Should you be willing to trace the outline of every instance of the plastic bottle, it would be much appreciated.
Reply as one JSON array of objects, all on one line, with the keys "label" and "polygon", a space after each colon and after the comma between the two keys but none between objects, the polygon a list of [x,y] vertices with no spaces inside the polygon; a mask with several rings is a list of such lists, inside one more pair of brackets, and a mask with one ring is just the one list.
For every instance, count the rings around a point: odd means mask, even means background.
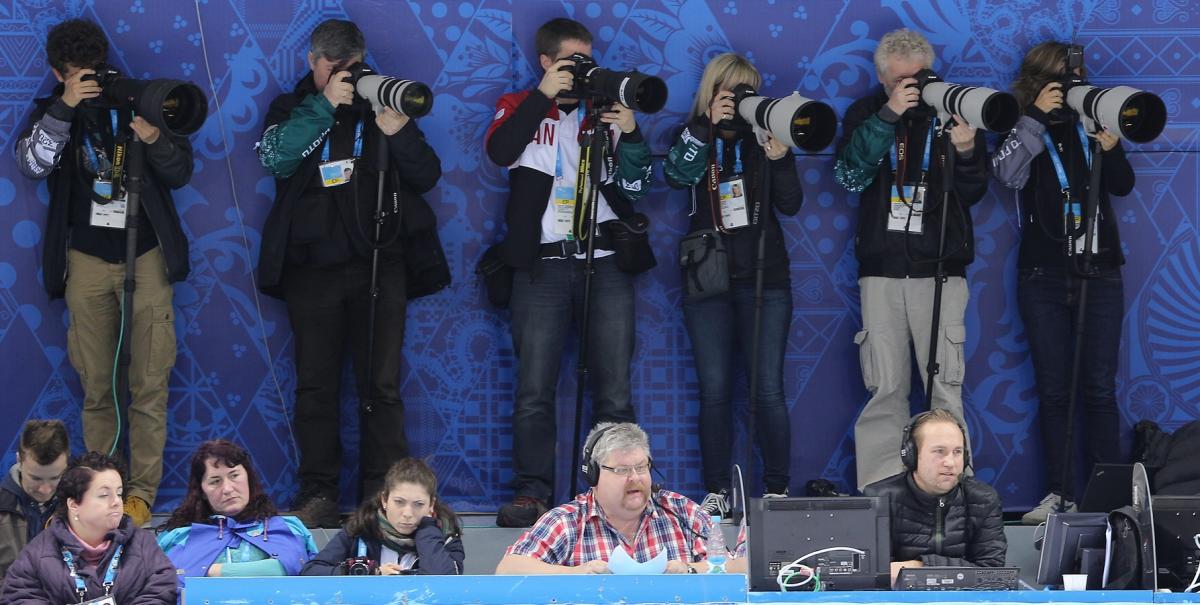
[{"label": "plastic bottle", "polygon": [[712,518],[712,529],[706,542],[707,560],[709,567],[709,573],[724,573],[726,563],[729,558],[729,554],[721,527],[721,516],[715,514]]}]

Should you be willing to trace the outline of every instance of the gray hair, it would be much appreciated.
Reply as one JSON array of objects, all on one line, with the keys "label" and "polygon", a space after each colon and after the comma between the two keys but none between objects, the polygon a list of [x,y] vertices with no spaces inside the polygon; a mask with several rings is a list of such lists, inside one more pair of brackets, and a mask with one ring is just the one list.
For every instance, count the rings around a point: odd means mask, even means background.
[{"label": "gray hair", "polygon": [[934,58],[934,52],[932,47],[925,37],[919,33],[906,28],[902,28],[890,32],[884,35],[880,40],[874,54],[874,63],[878,73],[883,74],[886,61],[889,57],[898,56],[917,57],[922,56],[927,58],[928,66],[931,66]]},{"label": "gray hair", "polygon": [[313,31],[310,38],[310,50],[316,59],[324,58],[334,62],[365,54],[365,39],[360,29],[352,22],[346,20],[330,19],[319,24]]},{"label": "gray hair", "polygon": [[587,463],[594,462],[601,465],[610,455],[616,452],[638,449],[644,450],[649,458],[650,454],[649,439],[644,430],[634,423],[619,423],[605,422],[596,424],[589,433],[585,443],[595,442],[592,447],[590,459],[583,462]]}]

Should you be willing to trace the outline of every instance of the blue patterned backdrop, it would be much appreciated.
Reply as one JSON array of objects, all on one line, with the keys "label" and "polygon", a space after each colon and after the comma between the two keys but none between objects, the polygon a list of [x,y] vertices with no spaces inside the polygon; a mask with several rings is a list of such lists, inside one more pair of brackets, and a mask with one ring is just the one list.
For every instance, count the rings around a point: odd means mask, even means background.
[{"label": "blue patterned backdrop", "polygon": [[[747,54],[763,73],[767,95],[796,91],[832,103],[839,113],[876,83],[871,57],[877,38],[903,25],[925,32],[939,54],[935,67],[947,80],[1007,89],[1024,51],[1041,40],[1079,38],[1095,82],[1139,86],[1159,93],[1167,103],[1170,124],[1162,137],[1132,154],[1138,188],[1116,204],[1128,264],[1125,270],[1127,304],[1118,388],[1125,429],[1143,417],[1174,427],[1200,416],[1200,244],[1197,239],[1197,135],[1200,124],[1200,5],[1193,0],[812,0],[442,1],[328,0],[1,0],[0,5],[0,146],[8,150],[26,123],[32,97],[46,94],[53,85],[42,48],[46,30],[64,18],[82,16],[100,23],[112,43],[111,62],[132,75],[191,79],[213,94],[209,121],[195,137],[195,177],[175,195],[191,245],[192,275],[175,289],[179,354],[172,381],[164,482],[156,510],[172,508],[182,494],[190,451],[202,440],[226,436],[247,444],[277,500],[284,505],[297,490],[295,445],[288,426],[295,375],[285,309],[279,301],[259,296],[252,282],[260,230],[275,190],[252,150],[270,101],[304,75],[308,34],[322,18],[354,19],[366,33],[370,58],[384,73],[431,82],[438,99],[422,126],[442,160],[445,176],[431,196],[454,275],[453,286],[410,307],[402,386],[415,453],[429,458],[444,483],[444,496],[461,510],[492,510],[509,498],[514,364],[507,315],[488,306],[471,271],[482,250],[497,237],[506,191],[505,172],[480,156],[482,137],[501,93],[534,85],[540,74],[531,41],[541,22],[564,13],[589,25],[601,64],[656,74],[671,85],[671,100],[661,114],[640,117],[660,158],[688,106],[706,60],[729,49]],[[785,222],[796,307],[786,360],[786,391],[793,420],[793,493],[809,478],[824,476],[845,487],[854,485],[852,424],[865,398],[852,337],[861,324],[852,241],[856,202],[833,183],[830,151],[798,159],[807,200],[798,217]],[[1029,508],[1043,493],[1032,370],[1014,298],[1017,222],[1013,194],[997,186],[973,209],[979,254],[969,276],[967,406],[979,476],[996,484],[1008,509]],[[40,285],[39,262],[47,200],[46,185],[20,177],[11,159],[0,163],[0,324],[1,444],[11,452],[21,421],[31,417],[61,417],[78,430],[81,387],[65,355],[66,307],[48,300]],[[638,279],[638,342],[634,363],[634,401],[670,487],[700,497],[696,380],[682,317],[674,248],[686,225],[687,201],[659,187],[640,204],[654,221],[651,237],[660,265]],[[574,354],[566,354],[559,386],[559,498],[565,497],[574,388]],[[357,420],[347,397],[343,430],[353,453]],[[347,461],[346,486],[356,469]]]}]

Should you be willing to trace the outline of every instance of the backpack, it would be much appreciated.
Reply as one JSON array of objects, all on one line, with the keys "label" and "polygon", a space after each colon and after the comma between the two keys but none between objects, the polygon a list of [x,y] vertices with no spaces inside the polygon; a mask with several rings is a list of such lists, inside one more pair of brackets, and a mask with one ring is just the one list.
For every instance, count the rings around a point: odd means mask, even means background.
[{"label": "backpack", "polygon": [[1150,566],[1153,555],[1148,542],[1144,541],[1138,521],[1138,515],[1132,506],[1125,506],[1110,513],[1108,519],[1111,535],[1108,547],[1109,561],[1107,576],[1103,585],[1106,590],[1153,590],[1153,572],[1148,586],[1144,569]]}]

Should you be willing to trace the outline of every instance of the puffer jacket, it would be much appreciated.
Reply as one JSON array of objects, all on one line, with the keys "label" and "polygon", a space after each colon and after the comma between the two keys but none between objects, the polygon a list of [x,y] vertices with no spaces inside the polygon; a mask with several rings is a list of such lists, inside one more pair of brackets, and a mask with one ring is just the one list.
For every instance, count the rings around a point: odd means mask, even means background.
[{"label": "puffer jacket", "polygon": [[892,561],[920,560],[925,566],[962,566],[1001,567],[1005,563],[1007,544],[1003,526],[1001,500],[994,488],[971,477],[965,477],[955,489],[942,496],[933,496],[917,488],[910,473],[905,472],[869,485],[863,491],[865,495],[875,497],[886,496],[890,499]]},{"label": "puffer jacket", "polygon": [[[156,543],[153,532],[135,527],[126,515],[118,528],[107,536],[111,542],[109,549],[94,571],[82,571],[79,576],[86,582],[86,600],[102,597],[104,573],[117,546],[124,545],[112,593],[116,602],[122,605],[175,605],[177,595],[177,584],[174,566]],[[50,525],[23,549],[17,559],[8,569],[0,602],[6,605],[57,605],[80,602],[74,584],[61,553],[64,546],[79,562],[82,547],[63,520],[55,518]]]}]

